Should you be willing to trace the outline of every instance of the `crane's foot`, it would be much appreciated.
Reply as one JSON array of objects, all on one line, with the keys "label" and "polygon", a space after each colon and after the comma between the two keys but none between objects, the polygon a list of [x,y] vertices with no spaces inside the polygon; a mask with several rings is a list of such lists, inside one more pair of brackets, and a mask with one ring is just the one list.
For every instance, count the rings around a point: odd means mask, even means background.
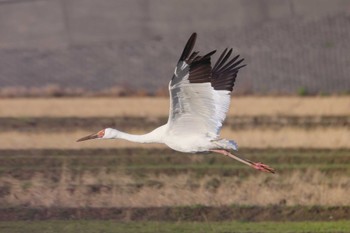
[{"label": "crane's foot", "polygon": [[[272,168],[262,163],[258,162],[253,162],[240,156],[240,157],[237,156],[227,151],[227,150],[214,149],[210,151],[214,152],[219,153],[234,159],[247,165],[261,171],[271,173],[275,173],[275,170]],[[236,150],[235,153],[237,154]]]},{"label": "crane's foot", "polygon": [[263,164],[264,163],[257,162],[257,163],[249,161],[251,162],[251,167],[252,167],[258,170],[269,173],[275,173],[275,170],[267,165]]}]

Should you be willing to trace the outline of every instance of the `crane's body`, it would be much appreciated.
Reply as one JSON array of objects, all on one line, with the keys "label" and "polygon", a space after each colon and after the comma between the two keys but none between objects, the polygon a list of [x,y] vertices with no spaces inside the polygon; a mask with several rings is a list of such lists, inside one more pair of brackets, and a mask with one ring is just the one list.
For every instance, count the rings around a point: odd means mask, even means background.
[{"label": "crane's body", "polygon": [[[168,124],[164,124],[166,125],[161,126],[146,134],[138,135],[130,134],[110,128],[104,129],[104,138],[113,139],[122,139],[134,142],[141,143],[160,143],[165,144],[172,149],[181,152],[187,153],[191,153],[206,152],[212,149],[216,149],[220,148],[237,150],[237,146],[234,141],[231,141],[223,139],[218,139],[212,138],[206,135],[198,134],[194,132],[185,136],[177,135],[171,135]],[[185,141],[182,139],[186,139]]]},{"label": "crane's body", "polygon": [[220,138],[220,131],[230,105],[231,98],[231,94],[237,75],[239,69],[246,65],[240,65],[244,59],[239,59],[238,55],[229,60],[232,50],[225,49],[214,66],[211,66],[211,56],[217,51],[213,51],[203,56],[199,56],[197,51],[192,52],[196,39],[196,33],[193,33],[186,45],[176,67],[172,78],[169,84],[170,104],[169,118],[167,123],[144,135],[135,135],[126,133],[115,129],[107,128],[98,132],[79,139],[78,141],[82,141],[92,139],[123,139],[134,142],[141,143],[163,143],[174,150],[187,153],[208,152],[214,152],[226,155],[259,170],[274,173],[273,169],[261,163],[257,163],[241,158],[229,152],[232,151],[236,154],[238,149],[237,145],[234,141]]}]

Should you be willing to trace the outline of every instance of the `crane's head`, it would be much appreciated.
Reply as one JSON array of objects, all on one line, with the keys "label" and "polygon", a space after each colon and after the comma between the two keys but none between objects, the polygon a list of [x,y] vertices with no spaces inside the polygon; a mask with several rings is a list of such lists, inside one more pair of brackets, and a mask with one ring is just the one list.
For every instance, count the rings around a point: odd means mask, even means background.
[{"label": "crane's head", "polygon": [[105,128],[107,129],[100,130],[99,132],[91,134],[87,136],[81,138],[76,141],[78,142],[87,140],[96,139],[104,139],[115,138],[115,136],[113,132],[115,131],[117,131],[110,128]]}]

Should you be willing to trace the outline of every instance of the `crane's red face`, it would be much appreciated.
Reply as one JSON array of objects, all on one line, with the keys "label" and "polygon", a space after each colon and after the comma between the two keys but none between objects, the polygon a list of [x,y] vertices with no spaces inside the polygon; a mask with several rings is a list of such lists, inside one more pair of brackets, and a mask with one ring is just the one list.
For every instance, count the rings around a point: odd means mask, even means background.
[{"label": "crane's red face", "polygon": [[105,130],[102,130],[97,133],[92,134],[84,137],[77,140],[77,142],[88,140],[93,139],[103,138],[105,134]]}]

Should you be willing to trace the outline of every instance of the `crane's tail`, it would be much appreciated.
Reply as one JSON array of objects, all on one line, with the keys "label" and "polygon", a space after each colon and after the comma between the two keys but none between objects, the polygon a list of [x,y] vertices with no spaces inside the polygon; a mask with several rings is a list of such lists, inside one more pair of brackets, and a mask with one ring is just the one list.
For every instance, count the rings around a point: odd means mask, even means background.
[{"label": "crane's tail", "polygon": [[232,150],[237,151],[238,151],[238,145],[235,141],[231,140],[228,140],[229,144],[230,145]]}]

